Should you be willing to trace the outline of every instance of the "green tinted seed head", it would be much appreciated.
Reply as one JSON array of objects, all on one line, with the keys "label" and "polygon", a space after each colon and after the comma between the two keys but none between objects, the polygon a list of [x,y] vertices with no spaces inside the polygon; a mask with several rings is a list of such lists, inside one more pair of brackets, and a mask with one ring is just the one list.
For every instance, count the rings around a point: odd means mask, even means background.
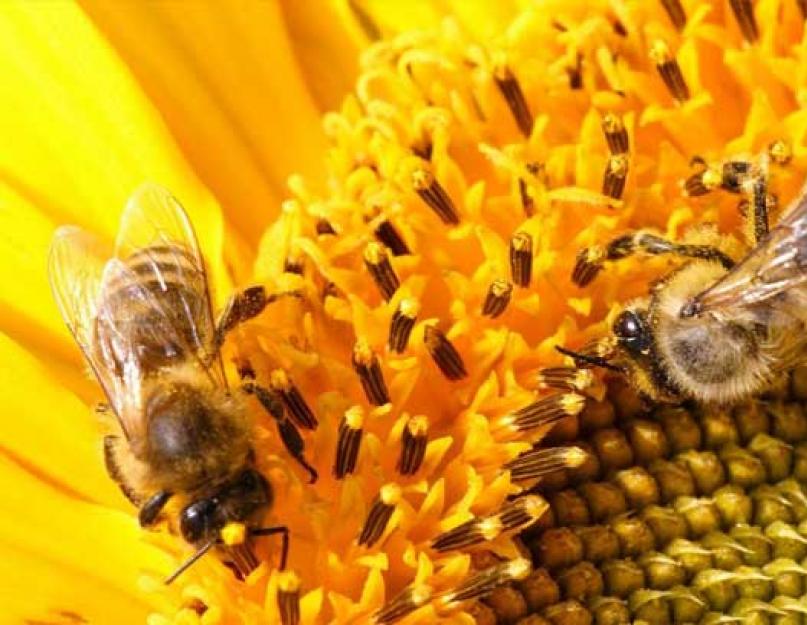
[{"label": "green tinted seed head", "polygon": [[796,402],[773,402],[766,405],[768,413],[772,420],[770,434],[789,443],[799,443],[807,439],[807,417],[804,406],[800,403]]},{"label": "green tinted seed head", "polygon": [[626,516],[621,516],[611,521],[610,525],[619,540],[620,546],[620,553],[625,557],[637,557],[644,553],[655,549],[655,537],[649,527],[640,519],[636,517]]},{"label": "green tinted seed head", "polygon": [[601,569],[605,583],[606,593],[609,595],[621,598],[626,598],[633,592],[646,586],[645,575],[643,570],[635,561],[628,559],[617,559],[606,562],[602,565]]},{"label": "green tinted seed head", "polygon": [[591,525],[573,529],[582,542],[585,559],[594,563],[598,563],[615,558],[619,557],[620,553],[620,548],[619,539],[615,532],[608,526],[604,525]]},{"label": "green tinted seed head", "polygon": [[668,503],[680,496],[694,496],[696,492],[695,482],[689,469],[682,461],[672,461],[661,459],[651,463],[648,470],[657,483],[661,502]]},{"label": "green tinted seed head", "polygon": [[527,604],[528,608],[531,612],[539,612],[544,608],[556,603],[560,600],[560,590],[558,584],[545,568],[539,568],[534,570],[528,577],[517,583],[517,587],[523,596]]},{"label": "green tinted seed head", "polygon": [[582,605],[578,602],[573,600],[559,603],[550,606],[544,610],[543,616],[554,625],[591,625],[593,620],[590,612]]},{"label": "green tinted seed head", "polygon": [[730,528],[729,535],[746,549],[743,553],[743,559],[746,565],[760,567],[772,560],[772,541],[764,535],[760,528],[752,525],[740,525]]},{"label": "green tinted seed head", "polygon": [[732,572],[713,569],[707,569],[697,573],[691,582],[691,586],[696,590],[702,594],[712,610],[719,611],[725,611],[729,609],[733,602],[738,599],[738,595],[735,586],[738,577]]},{"label": "green tinted seed head", "polygon": [[760,402],[746,402],[735,407],[732,412],[732,416],[736,426],[742,444],[746,444],[750,441],[758,434],[767,434],[770,430],[770,420],[767,413]]},{"label": "green tinted seed head", "polygon": [[792,506],[787,499],[773,487],[767,484],[763,484],[755,489],[750,495],[754,504],[754,524],[761,527],[765,527],[777,521],[781,521],[791,523],[795,520],[791,510]]},{"label": "green tinted seed head", "polygon": [[630,467],[634,461],[633,451],[624,434],[619,430],[612,428],[608,428],[595,432],[591,437],[591,441],[595,452],[599,458],[601,463],[606,470],[616,470]]},{"label": "green tinted seed head", "polygon": [[754,599],[761,601],[766,601],[773,597],[773,591],[772,578],[765,574],[755,567],[742,566],[732,570],[736,577],[734,585],[737,592],[740,597]]},{"label": "green tinted seed head", "polygon": [[712,532],[704,536],[700,541],[700,545],[712,552],[713,564],[714,568],[725,570],[732,570],[744,565],[743,555],[747,550],[735,540],[722,532]]},{"label": "green tinted seed head", "polygon": [[683,584],[686,580],[686,572],[681,564],[674,559],[662,553],[656,552],[650,552],[638,558],[638,562],[645,572],[648,587],[655,590],[668,590],[676,586]]},{"label": "green tinted seed head", "polygon": [[773,558],[786,558],[800,561],[807,557],[807,539],[801,534],[791,525],[782,521],[775,521],[764,528],[765,536],[771,540],[773,545]]},{"label": "green tinted seed head", "polygon": [[779,439],[762,433],[755,436],[748,445],[748,450],[760,459],[766,470],[768,481],[778,481],[786,479],[791,474],[793,459],[793,446]]},{"label": "green tinted seed head", "polygon": [[699,537],[719,529],[721,522],[719,510],[712,499],[706,498],[680,497],[675,500],[673,505],[676,512],[682,516],[686,521],[690,531],[690,537]]},{"label": "green tinted seed head", "polygon": [[627,604],[624,600],[614,597],[600,597],[592,601],[589,606],[593,614],[596,625],[623,625],[631,622],[631,616]]},{"label": "green tinted seed head", "polygon": [[728,445],[720,450],[719,457],[725,467],[729,483],[746,488],[757,486],[765,482],[767,478],[766,468],[759,458],[746,449],[733,445]]},{"label": "green tinted seed head", "polygon": [[581,562],[559,573],[557,577],[563,596],[568,599],[574,599],[585,603],[594,598],[602,595],[604,588],[604,581],[601,572],[590,562]]},{"label": "green tinted seed head", "polygon": [[726,483],[726,477],[724,465],[715,453],[710,451],[698,451],[692,450],[681,453],[677,456],[677,460],[683,462],[690,472],[695,483],[697,492],[702,495],[709,495]]},{"label": "green tinted seed head", "polygon": [[594,482],[581,485],[578,490],[585,499],[594,522],[601,522],[624,513],[627,509],[627,502],[624,495],[619,487],[613,484],[602,482]]},{"label": "green tinted seed head", "polygon": [[805,581],[807,578],[807,568],[806,568],[794,560],[785,558],[779,558],[767,564],[761,569],[763,573],[772,579],[773,588],[775,596],[799,597],[805,593]]},{"label": "green tinted seed head", "polygon": [[660,495],[658,485],[652,476],[643,468],[638,466],[634,466],[627,469],[622,470],[616,473],[614,477],[614,482],[620,487],[629,503],[630,506],[636,509],[640,509],[646,506],[659,503],[660,499]]},{"label": "green tinted seed head", "polygon": [[628,599],[628,605],[635,622],[638,620],[645,621],[651,625],[665,625],[670,623],[670,609],[669,598],[670,594],[668,592],[649,589],[641,589],[632,593]]},{"label": "green tinted seed head", "polygon": [[629,442],[634,453],[635,463],[645,466],[655,460],[667,457],[670,452],[668,441],[663,429],[659,423],[643,419],[636,419],[628,425],[626,429]]},{"label": "green tinted seed head", "polygon": [[668,506],[649,506],[641,511],[641,519],[646,523],[655,537],[658,545],[666,545],[676,539],[680,538],[684,538],[688,537],[689,529],[686,521],[683,517]]},{"label": "green tinted seed head", "polygon": [[557,524],[561,526],[576,526],[587,525],[591,522],[588,507],[584,498],[577,492],[573,490],[564,490],[557,493],[550,498],[550,504],[555,513],[555,519]]},{"label": "green tinted seed head", "polygon": [[751,499],[741,487],[734,485],[726,485],[715,491],[712,495],[712,499],[720,514],[723,527],[731,527],[740,524],[746,524],[751,522],[753,514],[753,503]]},{"label": "green tinted seed head", "polygon": [[664,406],[657,409],[654,414],[655,418],[660,422],[663,428],[672,453],[678,453],[690,450],[700,449],[702,445],[702,435],[701,430],[696,421],[688,411],[683,408]]},{"label": "green tinted seed head", "polygon": [[697,543],[686,539],[675,539],[664,548],[664,553],[679,562],[685,569],[689,575],[693,575],[705,570],[712,568],[713,564],[712,554],[710,550],[706,549]]},{"label": "green tinted seed head", "polygon": [[730,444],[738,444],[740,440],[740,436],[733,419],[730,413],[722,409],[708,410],[699,420],[703,436],[703,447],[710,449],[718,449]]}]

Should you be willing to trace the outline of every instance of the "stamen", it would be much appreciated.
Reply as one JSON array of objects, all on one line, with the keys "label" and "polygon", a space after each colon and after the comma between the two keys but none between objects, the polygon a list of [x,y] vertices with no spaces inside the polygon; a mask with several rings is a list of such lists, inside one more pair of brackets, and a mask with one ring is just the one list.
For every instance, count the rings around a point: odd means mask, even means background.
[{"label": "stamen", "polygon": [[528,287],[531,280],[533,254],[532,249],[533,245],[532,238],[528,233],[522,231],[514,234],[510,242],[510,259],[511,275],[514,283],[521,287]]},{"label": "stamen", "polygon": [[549,425],[563,418],[579,414],[585,405],[585,397],[575,393],[565,393],[552,395],[536,401],[522,408],[503,417],[500,421],[500,425],[521,432]]},{"label": "stamen", "polygon": [[513,288],[512,284],[505,280],[501,279],[495,279],[490,286],[483,304],[482,310],[482,314],[491,318],[496,318],[502,314],[506,309],[510,301]]},{"label": "stamen", "polygon": [[380,406],[390,402],[388,390],[383,375],[378,357],[372,350],[366,340],[358,339],[354,347],[352,362],[354,369],[358,375],[368,401],[373,405]]},{"label": "stamen", "polygon": [[802,15],[803,19],[807,20],[807,0],[797,0],[797,3]]},{"label": "stamen", "polygon": [[650,53],[650,58],[654,62],[661,77],[674,99],[681,103],[690,98],[690,92],[682,74],[678,62],[673,56],[667,44],[661,40],[656,40],[652,45]]},{"label": "stamen", "polygon": [[[787,165],[793,158],[792,148],[788,142],[780,139],[773,142],[768,146],[768,154],[773,162],[782,166]],[[804,0],[804,5],[807,9],[807,0]]]},{"label": "stamen", "polygon": [[719,168],[709,166],[687,178],[684,184],[684,190],[686,195],[692,197],[702,196],[721,186],[723,182],[723,175]]},{"label": "stamen", "polygon": [[328,235],[335,235],[336,231],[331,223],[326,219],[326,218],[322,217],[317,220],[316,227],[316,231],[317,235],[321,236]]},{"label": "stamen", "polygon": [[494,79],[508,106],[521,132],[525,137],[529,137],[531,133],[533,125],[533,118],[520,85],[518,81],[509,68],[504,65],[500,65],[494,72]]},{"label": "stamen", "polygon": [[590,387],[594,378],[592,371],[589,369],[582,369],[575,367],[555,367],[542,369],[538,372],[537,379],[540,388],[551,388],[563,390],[571,390],[582,391]]},{"label": "stamen", "polygon": [[295,258],[290,256],[285,259],[284,265],[284,272],[293,274],[302,275],[304,270],[304,262],[302,258]]},{"label": "stamen", "polygon": [[399,287],[399,280],[393,268],[390,263],[388,255],[385,249],[381,244],[374,242],[369,242],[366,247],[364,253],[365,264],[383,298],[388,301]]},{"label": "stamen", "polygon": [[753,43],[758,40],[759,34],[758,28],[753,11],[753,4],[751,0],[729,0],[729,3],[741,30],[744,38],[748,43]]},{"label": "stamen", "polygon": [[626,154],[629,149],[629,139],[627,131],[621,118],[614,114],[609,112],[604,115],[602,121],[602,127],[610,152],[614,155]]},{"label": "stamen", "polygon": [[397,229],[391,222],[385,219],[379,223],[374,232],[377,239],[391,251],[394,256],[399,256],[412,254],[410,250]]},{"label": "stamen", "polygon": [[293,421],[300,427],[307,429],[316,429],[318,422],[314,414],[297,388],[289,379],[285,371],[278,369],[270,373],[270,387],[279,394]]},{"label": "stamen", "polygon": [[397,353],[402,353],[406,348],[413,328],[420,310],[420,304],[418,300],[414,298],[407,298],[401,300],[398,307],[392,317],[388,337],[388,345],[389,349]]},{"label": "stamen", "polygon": [[522,453],[516,458],[503,465],[502,469],[509,471],[511,481],[523,481],[537,479],[560,470],[576,468],[582,465],[588,458],[588,454],[582,449],[578,447],[557,447],[548,449],[535,448]]},{"label": "stamen", "polygon": [[617,154],[609,157],[604,175],[602,189],[603,194],[616,199],[620,199],[623,193],[629,168],[629,160],[626,154]]},{"label": "stamen", "polygon": [[373,622],[379,625],[388,625],[401,619],[423,605],[430,601],[432,597],[432,588],[426,585],[419,585],[405,588],[402,592],[389,602],[373,615]]},{"label": "stamen", "polygon": [[452,604],[484,596],[503,584],[524,579],[531,572],[531,565],[528,559],[522,558],[517,558],[507,562],[501,563],[470,576],[454,589],[440,596],[441,603],[447,607],[453,607]]},{"label": "stamen", "polygon": [[472,519],[441,534],[432,541],[432,548],[439,552],[444,552],[464,548],[493,540],[503,532],[522,528],[535,522],[548,510],[549,504],[542,498],[536,495],[528,495],[505,503],[503,507],[495,514],[485,517]]},{"label": "stamen", "polygon": [[429,170],[422,168],[418,168],[412,174],[412,180],[413,188],[424,201],[437,215],[445,224],[456,225],[460,223],[459,216],[451,198]]},{"label": "stamen", "polygon": [[661,0],[661,2],[675,28],[680,31],[683,30],[686,25],[686,14],[681,4],[680,0]]},{"label": "stamen", "polygon": [[419,469],[423,461],[428,440],[428,419],[424,416],[416,416],[409,419],[402,433],[401,451],[397,466],[398,472],[403,475],[414,475]]},{"label": "stamen", "polygon": [[566,70],[568,77],[570,89],[575,90],[581,89],[583,85],[582,78],[582,55],[578,52],[576,56],[575,63],[574,65],[566,68]]},{"label": "stamen", "polygon": [[333,472],[336,479],[342,479],[347,475],[354,472],[363,434],[362,426],[364,417],[362,409],[358,406],[353,406],[346,411],[340,423],[338,436],[336,456]]},{"label": "stamen", "polygon": [[432,358],[445,376],[451,381],[455,381],[465,378],[467,374],[462,358],[453,345],[445,336],[441,330],[434,326],[426,326],[424,330],[424,342]]},{"label": "stamen", "polygon": [[583,249],[578,253],[572,275],[572,279],[573,283],[580,287],[584,287],[591,283],[598,274],[603,269],[603,262],[607,254],[605,248],[598,246],[593,246]]},{"label": "stamen", "polygon": [[[534,213],[534,200],[529,193],[527,181],[523,178],[519,178],[519,194],[524,212],[527,217],[531,217]],[[534,175],[538,175],[544,167],[540,163],[532,162],[526,165],[527,170]]]},{"label": "stamen", "polygon": [[370,547],[381,537],[401,497],[401,488],[395,484],[390,483],[383,486],[371,506],[358,540],[358,544]]},{"label": "stamen", "polygon": [[277,605],[282,625],[298,625],[300,618],[300,579],[293,571],[283,571],[278,575],[277,590]]}]

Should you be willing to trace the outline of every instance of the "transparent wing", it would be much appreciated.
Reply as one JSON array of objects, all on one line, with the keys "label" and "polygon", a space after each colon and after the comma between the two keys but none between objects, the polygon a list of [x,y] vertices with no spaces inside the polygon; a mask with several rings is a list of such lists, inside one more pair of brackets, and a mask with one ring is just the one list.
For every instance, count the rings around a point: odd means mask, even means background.
[{"label": "transparent wing", "polygon": [[111,246],[106,245],[98,238],[74,226],[64,226],[57,230],[52,240],[49,257],[49,279],[56,302],[64,319],[105,393],[109,403],[116,414],[126,435],[129,439],[138,427],[131,402],[135,400],[123,377],[119,375],[116,364],[108,352],[98,349],[96,340],[99,311],[103,309],[102,294],[107,268],[107,260],[111,254]]},{"label": "transparent wing", "polygon": [[182,206],[167,190],[151,183],[139,188],[129,200],[122,216],[114,255],[135,271],[141,282],[159,302],[172,302],[162,306],[175,327],[175,332],[184,337],[195,357],[206,367],[216,385],[226,385],[221,359],[215,344],[215,327],[204,261],[192,226]]},{"label": "transparent wing", "polygon": [[712,311],[756,304],[787,291],[804,288],[807,283],[807,199],[804,188],[798,198],[790,207],[778,224],[754,250],[719,281],[694,298],[695,309],[701,312]]}]

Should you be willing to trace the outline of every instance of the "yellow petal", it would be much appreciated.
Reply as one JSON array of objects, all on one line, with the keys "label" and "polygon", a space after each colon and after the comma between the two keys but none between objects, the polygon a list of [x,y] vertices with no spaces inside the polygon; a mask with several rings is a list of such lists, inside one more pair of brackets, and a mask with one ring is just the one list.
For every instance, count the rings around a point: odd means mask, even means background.
[{"label": "yellow petal", "polygon": [[293,171],[317,175],[321,162],[316,156],[324,150],[317,111],[295,63],[278,3],[253,0],[239,3],[237,9],[226,10],[217,2],[148,3],[83,0],[80,4],[130,69],[150,99],[155,103],[187,160],[207,186],[215,193],[243,237],[255,245],[261,232],[278,211],[286,177]]}]

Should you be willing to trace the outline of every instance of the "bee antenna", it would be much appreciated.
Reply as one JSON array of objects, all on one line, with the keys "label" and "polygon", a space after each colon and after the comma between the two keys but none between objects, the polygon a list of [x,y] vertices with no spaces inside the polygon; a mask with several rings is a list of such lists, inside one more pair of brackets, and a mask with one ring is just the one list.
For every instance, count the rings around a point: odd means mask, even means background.
[{"label": "bee antenna", "polygon": [[201,547],[190,557],[172,574],[164,581],[165,585],[169,585],[198,560],[204,555],[216,544],[217,540],[216,539],[212,539]]},{"label": "bee antenna", "polygon": [[572,357],[577,361],[580,361],[591,365],[600,367],[609,370],[622,373],[623,369],[610,363],[604,358],[597,356],[587,355],[559,346],[555,346],[555,349],[561,354]]}]

